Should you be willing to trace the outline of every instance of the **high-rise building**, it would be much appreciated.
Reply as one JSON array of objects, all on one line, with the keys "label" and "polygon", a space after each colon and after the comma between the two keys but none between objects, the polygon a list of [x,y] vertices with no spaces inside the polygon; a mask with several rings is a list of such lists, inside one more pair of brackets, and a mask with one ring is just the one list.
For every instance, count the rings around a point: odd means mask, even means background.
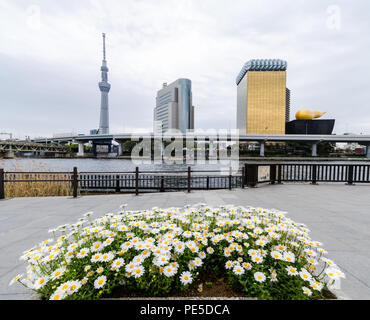
[{"label": "high-rise building", "polygon": [[165,133],[173,129],[180,130],[183,134],[190,130],[194,129],[194,107],[192,104],[192,98],[191,81],[188,79],[183,79],[181,78],[167,85],[167,83],[163,83],[163,87],[157,92],[156,101],[156,106],[154,109],[154,133]]},{"label": "high-rise building", "polygon": [[286,87],[286,76],[287,62],[279,59],[258,59],[256,60],[249,60],[243,67],[236,80],[237,88],[237,129],[239,129],[241,134],[285,134],[285,122],[289,120],[290,104],[290,91]]},{"label": "high-rise building", "polygon": [[107,75],[109,70],[107,66],[106,58],[105,45],[105,33],[103,33],[103,57],[101,69],[101,74],[102,80],[103,81],[99,82],[99,86],[101,93],[101,99],[100,118],[99,129],[98,133],[101,134],[109,134],[109,119],[108,98],[108,94],[110,90],[111,85],[108,82],[108,75]]}]

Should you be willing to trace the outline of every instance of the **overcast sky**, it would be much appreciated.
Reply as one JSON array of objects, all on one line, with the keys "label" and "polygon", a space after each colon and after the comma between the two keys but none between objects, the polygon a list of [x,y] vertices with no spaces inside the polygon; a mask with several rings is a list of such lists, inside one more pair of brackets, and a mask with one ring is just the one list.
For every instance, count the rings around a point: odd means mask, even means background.
[{"label": "overcast sky", "polygon": [[152,131],[153,113],[156,93],[165,81],[169,83],[179,78],[192,79],[193,101],[195,108],[195,128],[234,129],[236,125],[236,89],[235,78],[247,60],[261,58],[278,58],[288,61],[287,84],[291,91],[291,120],[299,109],[326,111],[324,118],[336,118],[334,132],[340,134],[346,132],[370,134],[369,21],[370,1],[334,1],[274,0],[270,1],[180,0],[144,0],[102,1],[48,0],[42,1],[0,0],[0,132],[11,132],[19,138],[42,136],[68,132],[85,133],[99,125],[100,93],[98,86],[102,56],[102,32],[106,32],[107,58],[111,88],[109,95],[110,129],[111,133],[136,130]]}]

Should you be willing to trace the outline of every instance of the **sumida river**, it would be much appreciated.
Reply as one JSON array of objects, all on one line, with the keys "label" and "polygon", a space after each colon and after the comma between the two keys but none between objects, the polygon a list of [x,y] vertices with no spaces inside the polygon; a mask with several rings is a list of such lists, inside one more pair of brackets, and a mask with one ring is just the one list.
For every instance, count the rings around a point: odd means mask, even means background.
[{"label": "sumida river", "polygon": [[[163,163],[159,164],[149,163],[138,164],[128,159],[92,159],[88,158],[82,159],[75,158],[71,159],[55,159],[49,158],[41,159],[22,158],[18,159],[6,159],[0,160],[0,167],[7,171],[43,171],[66,172],[71,172],[73,167],[77,167],[79,172],[121,172],[134,171],[136,166],[140,167],[140,171],[181,171],[186,170],[189,165],[191,169],[200,171],[205,170],[225,170],[231,166],[233,170],[241,169],[245,163],[256,163],[256,161],[248,160],[233,161],[227,160],[214,162],[208,161],[204,161],[204,163],[200,163],[195,160],[193,164],[169,164]],[[368,161],[337,161],[339,160],[326,161],[259,161],[257,163],[265,164],[268,163],[289,163],[296,164],[305,163],[320,164],[370,164]]]}]

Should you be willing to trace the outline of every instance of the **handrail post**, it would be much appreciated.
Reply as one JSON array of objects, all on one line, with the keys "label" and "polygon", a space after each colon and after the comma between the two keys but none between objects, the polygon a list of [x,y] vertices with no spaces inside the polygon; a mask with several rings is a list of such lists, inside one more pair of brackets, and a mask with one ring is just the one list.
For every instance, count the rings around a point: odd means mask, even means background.
[{"label": "handrail post", "polygon": [[245,171],[246,173],[245,165],[242,169],[242,177],[241,186],[244,190],[245,184]]},{"label": "handrail post", "polygon": [[258,165],[254,164],[248,164],[250,165],[246,165],[246,183],[248,187],[254,187],[257,185],[258,181]]},{"label": "handrail post", "polygon": [[277,170],[278,168],[278,176],[277,181],[278,179],[278,184],[281,184],[282,182],[282,166],[283,165],[279,164]]},{"label": "handrail post", "polygon": [[352,165],[348,165],[347,168],[347,184],[349,185],[353,185],[353,170],[354,172],[353,168],[354,166]]},{"label": "handrail post", "polygon": [[188,175],[187,179],[188,185],[188,193],[192,192],[191,191],[191,168],[189,165],[188,170]]},{"label": "handrail post", "polygon": [[139,167],[136,167],[135,174],[135,194],[138,195],[139,193]]},{"label": "handrail post", "polygon": [[73,183],[72,181],[73,185],[73,198],[77,198],[78,184],[78,174],[77,167],[73,167]]},{"label": "handrail post", "polygon": [[160,192],[164,192],[165,191],[164,188],[164,176],[161,176],[161,181]]},{"label": "handrail post", "polygon": [[312,180],[311,184],[315,185],[317,184],[316,179],[317,181],[317,165],[313,165],[311,166],[312,172]]},{"label": "handrail post", "polygon": [[243,189],[244,187],[247,183],[247,164],[245,164],[244,167],[244,174],[243,185]]},{"label": "handrail post", "polygon": [[229,190],[233,189],[232,188],[232,169],[230,166],[229,171],[229,180],[228,178],[229,182]]},{"label": "handrail post", "polygon": [[276,178],[276,165],[270,165],[270,182],[271,184],[275,184]]},{"label": "handrail post", "polygon": [[2,167],[0,170],[0,199],[5,199],[5,190],[4,181],[5,179],[4,174],[4,170]]},{"label": "handrail post", "polygon": [[209,189],[209,176],[207,176],[206,183],[206,187],[208,191]]},{"label": "handrail post", "polygon": [[120,177],[117,173],[116,178],[116,190],[114,191],[119,192],[120,192]]}]

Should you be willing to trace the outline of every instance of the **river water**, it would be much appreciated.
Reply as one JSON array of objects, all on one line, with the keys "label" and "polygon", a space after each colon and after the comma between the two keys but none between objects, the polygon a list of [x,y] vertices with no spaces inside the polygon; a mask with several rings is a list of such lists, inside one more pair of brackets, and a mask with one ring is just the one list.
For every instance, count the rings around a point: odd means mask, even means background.
[{"label": "river water", "polygon": [[[206,170],[225,171],[232,166],[233,171],[240,171],[244,164],[254,162],[252,161],[238,160],[232,161],[228,160],[220,161],[203,161],[203,163],[194,161],[194,164],[169,164],[163,163],[159,164],[149,163],[138,164],[128,159],[93,159],[89,158],[81,159],[76,158],[70,159],[53,159],[49,158],[41,159],[33,159],[22,158],[18,159],[6,159],[0,160],[0,168],[3,168],[7,171],[43,171],[66,172],[71,172],[73,167],[77,167],[79,172],[121,172],[134,171],[137,165],[141,171],[180,171],[187,170],[188,165],[193,170],[199,171]],[[309,161],[309,163],[316,164],[320,163],[327,164],[370,164],[366,161],[342,161],[334,160],[332,161]],[[260,163],[292,163],[298,164],[304,162],[296,161],[284,161],[274,162],[266,160],[266,162],[257,161]]]}]

